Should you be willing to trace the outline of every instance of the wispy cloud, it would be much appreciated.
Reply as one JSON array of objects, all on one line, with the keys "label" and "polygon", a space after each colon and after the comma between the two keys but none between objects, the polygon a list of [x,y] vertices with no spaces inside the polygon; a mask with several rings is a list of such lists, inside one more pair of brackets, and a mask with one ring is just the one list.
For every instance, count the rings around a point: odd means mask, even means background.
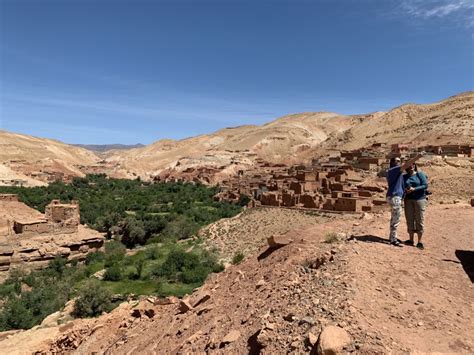
[{"label": "wispy cloud", "polygon": [[459,23],[467,27],[474,27],[474,0],[402,0],[397,8],[403,13],[413,17],[422,19],[445,18],[452,18],[458,20]]}]

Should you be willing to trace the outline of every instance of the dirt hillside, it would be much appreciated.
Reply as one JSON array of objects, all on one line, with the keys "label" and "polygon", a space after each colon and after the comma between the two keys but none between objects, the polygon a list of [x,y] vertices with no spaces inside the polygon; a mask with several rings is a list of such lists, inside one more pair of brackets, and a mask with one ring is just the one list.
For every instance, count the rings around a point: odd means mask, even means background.
[{"label": "dirt hillside", "polygon": [[466,92],[432,104],[419,105],[415,104],[406,104],[382,114],[378,113],[367,117],[358,124],[340,134],[335,135],[322,144],[322,148],[353,149],[368,146],[376,142],[385,143],[413,143],[418,146],[431,144],[435,145],[450,144],[471,144],[474,140],[474,92]]},{"label": "dirt hillside", "polygon": [[62,179],[66,180],[71,177],[84,175],[79,168],[79,166],[86,166],[94,164],[101,160],[99,157],[89,150],[72,146],[58,141],[2,131],[0,131],[0,185],[16,185],[33,186],[44,185],[49,182],[58,179]]},{"label": "dirt hillside", "polygon": [[350,117],[331,113],[302,113],[283,117],[262,126],[244,126],[223,129],[214,133],[190,138],[178,141],[170,140],[161,140],[145,147],[123,151],[114,151],[109,153],[106,161],[115,164],[118,173],[135,173],[142,176],[156,175],[162,170],[170,167],[184,170],[189,167],[204,166],[220,167],[235,164],[252,166],[256,157],[275,162],[294,162],[299,161],[300,152],[316,147],[331,134],[344,131],[358,122]]},{"label": "dirt hillside", "polygon": [[310,161],[315,155],[324,154],[329,150],[352,149],[369,146],[374,143],[407,143],[412,142],[416,145],[439,144],[468,144],[474,142],[474,92],[468,92],[431,104],[406,104],[386,112],[379,112],[362,115],[341,115],[333,113],[302,113],[283,117],[261,126],[243,126],[224,129],[214,133],[177,141],[169,140],[162,140],[144,147],[125,151],[112,151],[107,156],[106,161],[114,167],[109,170],[119,176],[137,176],[148,177],[156,175],[166,169],[180,171],[201,166],[208,166],[213,168],[234,166],[241,170],[254,165],[255,159],[260,158],[270,162],[291,164]]},{"label": "dirt hillside", "polygon": [[[317,224],[289,232],[285,237],[291,243],[272,250],[264,245],[255,253],[247,256],[241,264],[228,267],[223,273],[212,275],[203,286],[185,300],[189,306],[189,311],[172,299],[166,304],[153,298],[125,303],[111,313],[95,319],[80,320],[50,329],[47,337],[44,328],[28,331],[30,341],[16,342],[25,338],[24,333],[12,335],[0,342],[3,350],[28,351],[41,349],[45,352],[106,353],[122,354],[131,353],[267,353],[310,352],[322,330],[332,325],[342,328],[350,336],[344,347],[346,351],[365,354],[386,352],[427,353],[473,353],[474,311],[472,301],[474,295],[472,255],[474,248],[472,234],[473,208],[465,203],[450,205],[432,205],[428,209],[424,252],[412,247],[395,248],[386,243],[389,213],[318,220]],[[243,242],[253,240],[252,234],[242,234]],[[403,223],[400,228],[401,239],[406,237]],[[38,348],[38,336],[44,340]],[[452,225],[457,225],[454,236]],[[265,218],[263,211],[259,218]]]},{"label": "dirt hillside", "polygon": [[17,134],[4,131],[0,131],[0,162],[4,162],[12,160],[24,160],[28,162],[33,162],[47,158],[52,160],[56,159],[68,164],[75,165],[85,165],[92,164],[100,160],[95,154],[88,150],[70,145],[57,141],[49,139],[35,137],[21,134]]}]

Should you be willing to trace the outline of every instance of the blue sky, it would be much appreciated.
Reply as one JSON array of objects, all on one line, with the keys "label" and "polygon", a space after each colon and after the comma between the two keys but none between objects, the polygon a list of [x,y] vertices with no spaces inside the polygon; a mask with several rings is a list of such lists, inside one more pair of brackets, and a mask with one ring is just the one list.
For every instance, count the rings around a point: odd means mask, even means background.
[{"label": "blue sky", "polygon": [[473,88],[474,0],[208,0],[127,0],[0,0],[0,129],[57,139],[70,143],[149,143],[162,138],[181,138],[211,132],[220,128],[245,124],[262,124],[285,114],[307,111],[331,111],[349,114],[386,110],[406,102],[433,102]]}]

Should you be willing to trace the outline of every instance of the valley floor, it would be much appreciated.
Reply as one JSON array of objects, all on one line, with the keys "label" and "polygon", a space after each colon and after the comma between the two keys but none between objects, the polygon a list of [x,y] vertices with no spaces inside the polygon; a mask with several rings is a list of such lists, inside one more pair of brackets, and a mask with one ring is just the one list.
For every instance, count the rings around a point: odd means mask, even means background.
[{"label": "valley floor", "polygon": [[[389,213],[333,218],[314,217],[317,222],[304,225],[286,234],[293,242],[279,249],[269,249],[265,246],[239,264],[230,266],[222,273],[212,275],[201,288],[186,299],[192,308],[180,313],[177,300],[162,306],[153,298],[123,304],[112,312],[95,319],[79,320],[51,329],[52,338],[44,340],[40,347],[37,341],[28,345],[27,334],[32,341],[41,336],[39,328],[0,339],[0,348],[12,353],[28,351],[90,353],[188,353],[192,352],[231,353],[265,353],[310,352],[316,338],[324,326],[334,324],[344,328],[353,340],[346,350],[358,353],[473,353],[474,349],[474,269],[474,209],[466,204],[440,205],[430,205],[426,217],[425,251],[411,247],[395,248],[386,243]],[[340,241],[324,242],[330,232],[338,233]],[[244,227],[240,243],[253,239]],[[405,224],[400,225],[400,239],[406,239]],[[271,222],[276,220],[274,213],[268,213]],[[265,211],[260,211],[259,218],[264,219]],[[278,214],[281,223],[287,217]]]}]

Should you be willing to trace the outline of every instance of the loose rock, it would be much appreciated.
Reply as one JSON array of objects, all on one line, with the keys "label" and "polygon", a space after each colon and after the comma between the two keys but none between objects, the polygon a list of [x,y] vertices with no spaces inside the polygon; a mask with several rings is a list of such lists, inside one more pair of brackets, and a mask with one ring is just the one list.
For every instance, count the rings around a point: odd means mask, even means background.
[{"label": "loose rock", "polygon": [[339,327],[335,326],[326,326],[323,330],[319,336],[317,347],[317,353],[320,355],[333,355],[342,353],[344,348],[350,345],[351,339],[348,333],[343,329]]}]

